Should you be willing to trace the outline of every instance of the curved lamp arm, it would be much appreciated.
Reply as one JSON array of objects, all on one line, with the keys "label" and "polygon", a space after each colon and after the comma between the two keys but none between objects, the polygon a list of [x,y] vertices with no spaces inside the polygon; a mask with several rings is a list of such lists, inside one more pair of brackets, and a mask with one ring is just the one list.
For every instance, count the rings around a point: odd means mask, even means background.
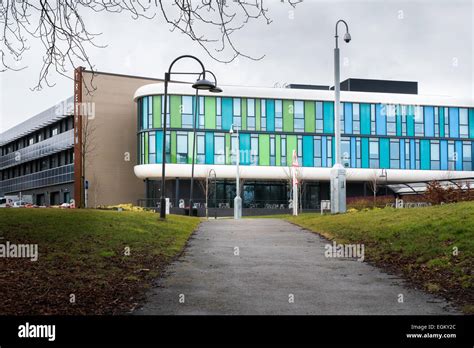
[{"label": "curved lamp arm", "polygon": [[[214,79],[214,83],[216,87],[217,85],[217,79],[214,73],[213,72],[209,70],[205,70],[204,72],[212,75]],[[205,78],[205,75],[204,77],[203,72],[200,73],[198,78],[201,79],[201,78]]]},{"label": "curved lamp arm", "polygon": [[170,81],[170,77],[172,68],[175,63],[180,60],[184,58],[189,58],[193,59],[199,63],[202,69],[202,71],[201,73],[203,77],[204,80],[205,78],[206,71],[203,64],[197,57],[190,55],[182,55],[173,60],[173,61],[170,65],[167,73],[165,73],[165,80]]}]

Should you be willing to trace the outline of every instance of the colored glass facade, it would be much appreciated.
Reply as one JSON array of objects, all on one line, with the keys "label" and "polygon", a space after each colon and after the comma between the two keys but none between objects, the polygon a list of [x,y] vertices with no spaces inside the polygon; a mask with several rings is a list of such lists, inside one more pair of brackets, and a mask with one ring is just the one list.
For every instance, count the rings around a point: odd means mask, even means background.
[{"label": "colored glass facade", "polygon": [[[201,96],[196,104],[195,96],[170,95],[168,105],[166,148],[167,163],[192,163],[193,128],[194,109],[198,107],[195,164],[234,164],[235,135],[232,139],[228,131],[233,123],[240,128],[240,165],[290,166],[294,149],[297,153],[299,164],[305,167],[332,167],[334,163],[334,103],[330,101],[320,101]],[[474,133],[474,108],[446,107],[430,105],[410,105],[342,102],[341,111],[341,151],[343,164],[349,168],[368,168],[473,171]],[[139,97],[137,101],[138,153],[138,164],[162,163],[163,119],[163,95]]]}]

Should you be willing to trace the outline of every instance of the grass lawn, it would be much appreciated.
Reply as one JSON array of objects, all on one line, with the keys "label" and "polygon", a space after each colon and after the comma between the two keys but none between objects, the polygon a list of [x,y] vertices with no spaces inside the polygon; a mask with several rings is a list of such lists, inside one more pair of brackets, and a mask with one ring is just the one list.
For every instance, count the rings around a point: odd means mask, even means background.
[{"label": "grass lawn", "polygon": [[[164,266],[182,251],[188,239],[199,223],[199,218],[170,215],[166,221],[160,221],[158,214],[147,212],[138,212],[93,210],[29,209],[0,209],[0,244],[13,243],[27,243],[38,244],[39,259],[35,263],[28,259],[10,258],[0,258],[0,315],[5,314],[119,314],[128,312],[144,299],[144,295],[154,279],[159,276]],[[126,255],[128,249],[131,255]]]},{"label": "grass lawn", "polygon": [[[463,311],[469,313],[474,313],[474,281],[473,277],[474,253],[474,201],[413,209],[399,209],[387,208],[336,215],[304,214],[297,217],[283,216],[286,220],[318,233],[338,243],[364,243],[366,260],[403,276],[427,291],[441,295],[458,304]],[[456,247],[459,255],[453,255]]]}]

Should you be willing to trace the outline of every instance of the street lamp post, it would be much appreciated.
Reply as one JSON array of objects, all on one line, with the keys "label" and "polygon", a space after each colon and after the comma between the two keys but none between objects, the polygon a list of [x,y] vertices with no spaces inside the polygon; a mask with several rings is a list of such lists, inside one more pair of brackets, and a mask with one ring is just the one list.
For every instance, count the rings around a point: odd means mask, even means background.
[{"label": "street lamp post", "polygon": [[331,213],[342,213],[346,211],[346,171],[341,162],[341,144],[340,117],[340,62],[338,42],[338,24],[343,22],[346,28],[346,33],[344,36],[344,40],[347,44],[351,39],[349,32],[347,23],[343,20],[339,20],[336,24],[335,29],[334,67],[335,77],[334,87],[335,91],[334,124],[335,122],[335,163],[331,170],[330,176],[331,180]]},{"label": "street lamp post", "polygon": [[[193,198],[194,176],[195,158],[196,136],[196,128],[199,112],[199,89],[196,89],[195,102],[195,110],[193,124],[193,137],[192,160],[192,168],[190,188],[189,212],[190,217],[193,211]],[[217,87],[217,79],[214,73],[206,69],[205,72],[211,74],[214,79],[214,87],[208,90],[209,92],[216,93],[221,93],[223,90],[219,87]],[[202,72],[197,79],[201,79]],[[207,207],[206,210],[207,212]]]},{"label": "street lamp post", "polygon": [[[172,72],[172,68],[175,63],[180,60],[186,58],[190,58],[196,60],[200,65],[202,69],[202,79],[197,78],[199,79],[191,86],[197,90],[201,89],[204,90],[209,90],[216,87],[211,82],[205,79],[206,75],[206,71],[204,65],[199,59],[194,56],[190,55],[182,55],[173,60],[169,67],[168,71],[165,72],[164,85],[164,103],[163,132],[162,155],[162,166],[161,187],[160,210],[160,218],[165,220],[166,216],[166,209],[165,186],[166,170],[165,172],[166,164],[166,135],[168,100],[168,86]],[[176,73],[176,72],[172,74],[191,74],[189,73]]]},{"label": "street lamp post", "polygon": [[[239,168],[240,156],[240,152],[239,131],[237,125],[236,128],[236,138],[237,146],[236,153],[237,151],[236,158],[236,196],[234,200],[234,219],[240,219],[242,215],[242,201],[240,195],[240,175]],[[234,125],[232,124],[230,129],[229,132],[231,136],[232,137]]]}]

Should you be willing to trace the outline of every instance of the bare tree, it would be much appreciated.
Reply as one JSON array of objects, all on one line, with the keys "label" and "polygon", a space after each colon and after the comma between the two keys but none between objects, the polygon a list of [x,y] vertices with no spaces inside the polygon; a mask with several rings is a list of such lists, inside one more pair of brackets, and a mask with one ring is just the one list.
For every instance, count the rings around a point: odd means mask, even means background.
[{"label": "bare tree", "polygon": [[375,208],[376,202],[376,195],[378,191],[379,187],[379,183],[378,181],[379,177],[376,170],[374,169],[371,175],[367,184],[369,188],[373,193],[373,204]]},{"label": "bare tree", "polygon": [[[81,115],[82,123],[82,147],[81,152],[82,174],[82,180],[85,184],[86,174],[86,168],[92,159],[96,150],[95,133],[97,128],[93,121],[95,118],[90,115]],[[85,203],[84,197],[80,200]],[[84,191],[83,189],[82,195],[84,195]],[[95,181],[93,177],[94,184],[95,186]]]},{"label": "bare tree", "polygon": [[[267,24],[271,23],[264,0],[172,0],[168,1],[158,0],[58,0],[1,0],[0,5],[1,44],[0,49],[0,71],[13,70],[21,70],[27,66],[21,66],[21,61],[28,49],[28,39],[39,40],[43,49],[43,64],[39,72],[38,82],[33,89],[40,90],[44,85],[53,86],[49,79],[51,74],[55,72],[69,79],[68,70],[86,65],[89,70],[94,71],[94,65],[88,54],[89,46],[102,48],[106,47],[95,42],[100,33],[91,33],[82,15],[87,11],[112,13],[128,13],[133,20],[145,19],[152,20],[157,17],[169,24],[171,31],[177,31],[184,34],[199,45],[211,57],[219,62],[230,63],[239,56],[258,61],[265,56],[253,57],[241,51],[234,42],[232,35],[251,21],[261,20]],[[294,7],[303,0],[284,0],[280,1]],[[214,37],[208,37],[202,33],[209,29]]]}]

